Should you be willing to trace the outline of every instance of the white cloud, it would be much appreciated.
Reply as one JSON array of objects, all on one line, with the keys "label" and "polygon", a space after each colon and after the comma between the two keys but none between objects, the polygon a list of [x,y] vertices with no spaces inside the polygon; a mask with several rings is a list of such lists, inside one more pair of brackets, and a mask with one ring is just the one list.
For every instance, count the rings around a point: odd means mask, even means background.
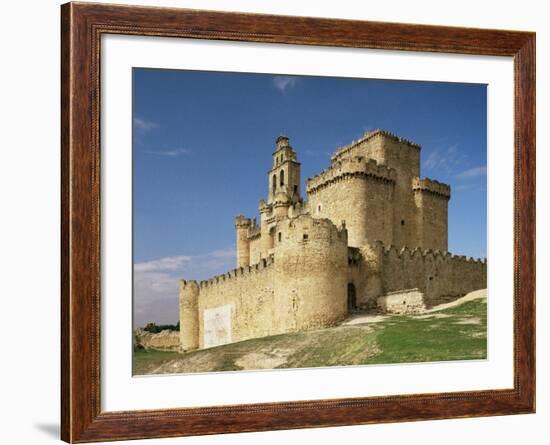
[{"label": "white cloud", "polygon": [[295,86],[297,81],[296,77],[288,76],[276,76],[274,77],[273,78],[273,83],[274,87],[283,93],[284,93],[289,89]]},{"label": "white cloud", "polygon": [[226,249],[218,250],[199,255],[182,255],[162,258],[134,264],[134,326],[143,326],[149,322],[156,322],[157,324],[176,323],[178,319],[179,279],[205,279],[226,272],[235,268],[235,248],[231,247]]},{"label": "white cloud", "polygon": [[444,148],[432,150],[422,164],[422,167],[431,172],[441,172],[450,173],[455,168],[466,160],[467,156],[462,152],[458,150],[458,145],[454,144]]},{"label": "white cloud", "polygon": [[442,160],[442,158],[439,152],[440,151],[434,150],[429,155],[424,161],[423,163],[423,167],[427,169],[434,169],[441,164]]},{"label": "white cloud", "polygon": [[157,156],[176,157],[185,155],[189,155],[193,152],[191,150],[184,148],[175,148],[177,149],[163,150],[156,151],[150,150],[144,150],[143,152],[148,154],[159,155]]},{"label": "white cloud", "polygon": [[188,256],[175,256],[173,257],[167,257],[156,260],[146,262],[138,263],[134,265],[134,272],[149,272],[171,270],[175,270],[182,267],[186,263],[190,261],[192,257]]},{"label": "white cloud", "polygon": [[143,119],[138,117],[134,117],[133,124],[134,122],[134,128],[138,130],[140,130],[144,132],[148,132],[159,127],[160,125],[154,122]]},{"label": "white cloud", "polygon": [[460,179],[468,179],[475,178],[486,175],[487,167],[485,166],[480,166],[472,168],[471,168],[461,172],[456,177]]}]

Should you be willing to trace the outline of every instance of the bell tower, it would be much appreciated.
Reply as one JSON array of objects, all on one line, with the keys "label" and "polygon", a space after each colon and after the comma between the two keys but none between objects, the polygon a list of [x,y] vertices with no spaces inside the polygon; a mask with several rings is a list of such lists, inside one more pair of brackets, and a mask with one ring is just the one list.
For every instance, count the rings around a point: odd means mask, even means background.
[{"label": "bell tower", "polygon": [[292,204],[301,201],[300,186],[300,164],[297,160],[296,153],[289,144],[289,138],[281,134],[276,140],[276,146],[273,154],[272,167],[268,174],[269,187],[268,204],[274,202],[276,195],[283,192]]}]

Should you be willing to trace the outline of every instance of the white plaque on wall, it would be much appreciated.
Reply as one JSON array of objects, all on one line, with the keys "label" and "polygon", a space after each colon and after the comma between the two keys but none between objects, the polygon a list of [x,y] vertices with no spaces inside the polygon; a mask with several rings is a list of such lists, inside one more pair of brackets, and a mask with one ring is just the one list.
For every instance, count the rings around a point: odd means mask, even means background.
[{"label": "white plaque on wall", "polygon": [[231,342],[231,305],[225,305],[204,310],[204,347],[211,347],[226,344]]}]

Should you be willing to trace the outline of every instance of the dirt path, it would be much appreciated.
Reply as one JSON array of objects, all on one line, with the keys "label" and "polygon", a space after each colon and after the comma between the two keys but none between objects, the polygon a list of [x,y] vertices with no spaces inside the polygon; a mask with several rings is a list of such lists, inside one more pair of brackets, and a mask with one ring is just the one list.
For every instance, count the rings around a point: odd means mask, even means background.
[{"label": "dirt path", "polygon": [[463,303],[477,299],[487,298],[487,289],[482,289],[480,290],[474,291],[467,294],[463,297],[451,302],[435,306],[432,308],[423,312],[424,313],[431,313],[461,305]]},{"label": "dirt path", "polygon": [[389,317],[387,315],[371,314],[355,314],[350,316],[345,320],[341,324],[345,326],[350,325],[355,325],[369,323],[377,323],[385,320]]},{"label": "dirt path", "polygon": [[[435,306],[430,309],[422,311],[418,318],[422,318],[426,314],[432,313],[457,306],[469,301],[477,299],[486,298],[487,296],[487,289],[483,289],[471,292],[460,298],[451,302]],[[373,323],[378,323],[384,321],[389,317],[388,315],[374,314],[366,314],[353,314],[341,323],[345,326]]]}]

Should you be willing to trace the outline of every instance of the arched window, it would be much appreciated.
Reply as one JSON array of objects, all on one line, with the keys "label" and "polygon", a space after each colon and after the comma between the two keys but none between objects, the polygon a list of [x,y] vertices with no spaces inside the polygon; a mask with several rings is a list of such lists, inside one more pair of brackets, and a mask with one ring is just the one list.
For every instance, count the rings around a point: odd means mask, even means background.
[{"label": "arched window", "polygon": [[277,177],[275,173],[272,178],[272,188],[273,192],[275,192],[277,185]]},{"label": "arched window", "polygon": [[281,171],[280,174],[280,185],[283,186],[284,186],[284,171]]}]

